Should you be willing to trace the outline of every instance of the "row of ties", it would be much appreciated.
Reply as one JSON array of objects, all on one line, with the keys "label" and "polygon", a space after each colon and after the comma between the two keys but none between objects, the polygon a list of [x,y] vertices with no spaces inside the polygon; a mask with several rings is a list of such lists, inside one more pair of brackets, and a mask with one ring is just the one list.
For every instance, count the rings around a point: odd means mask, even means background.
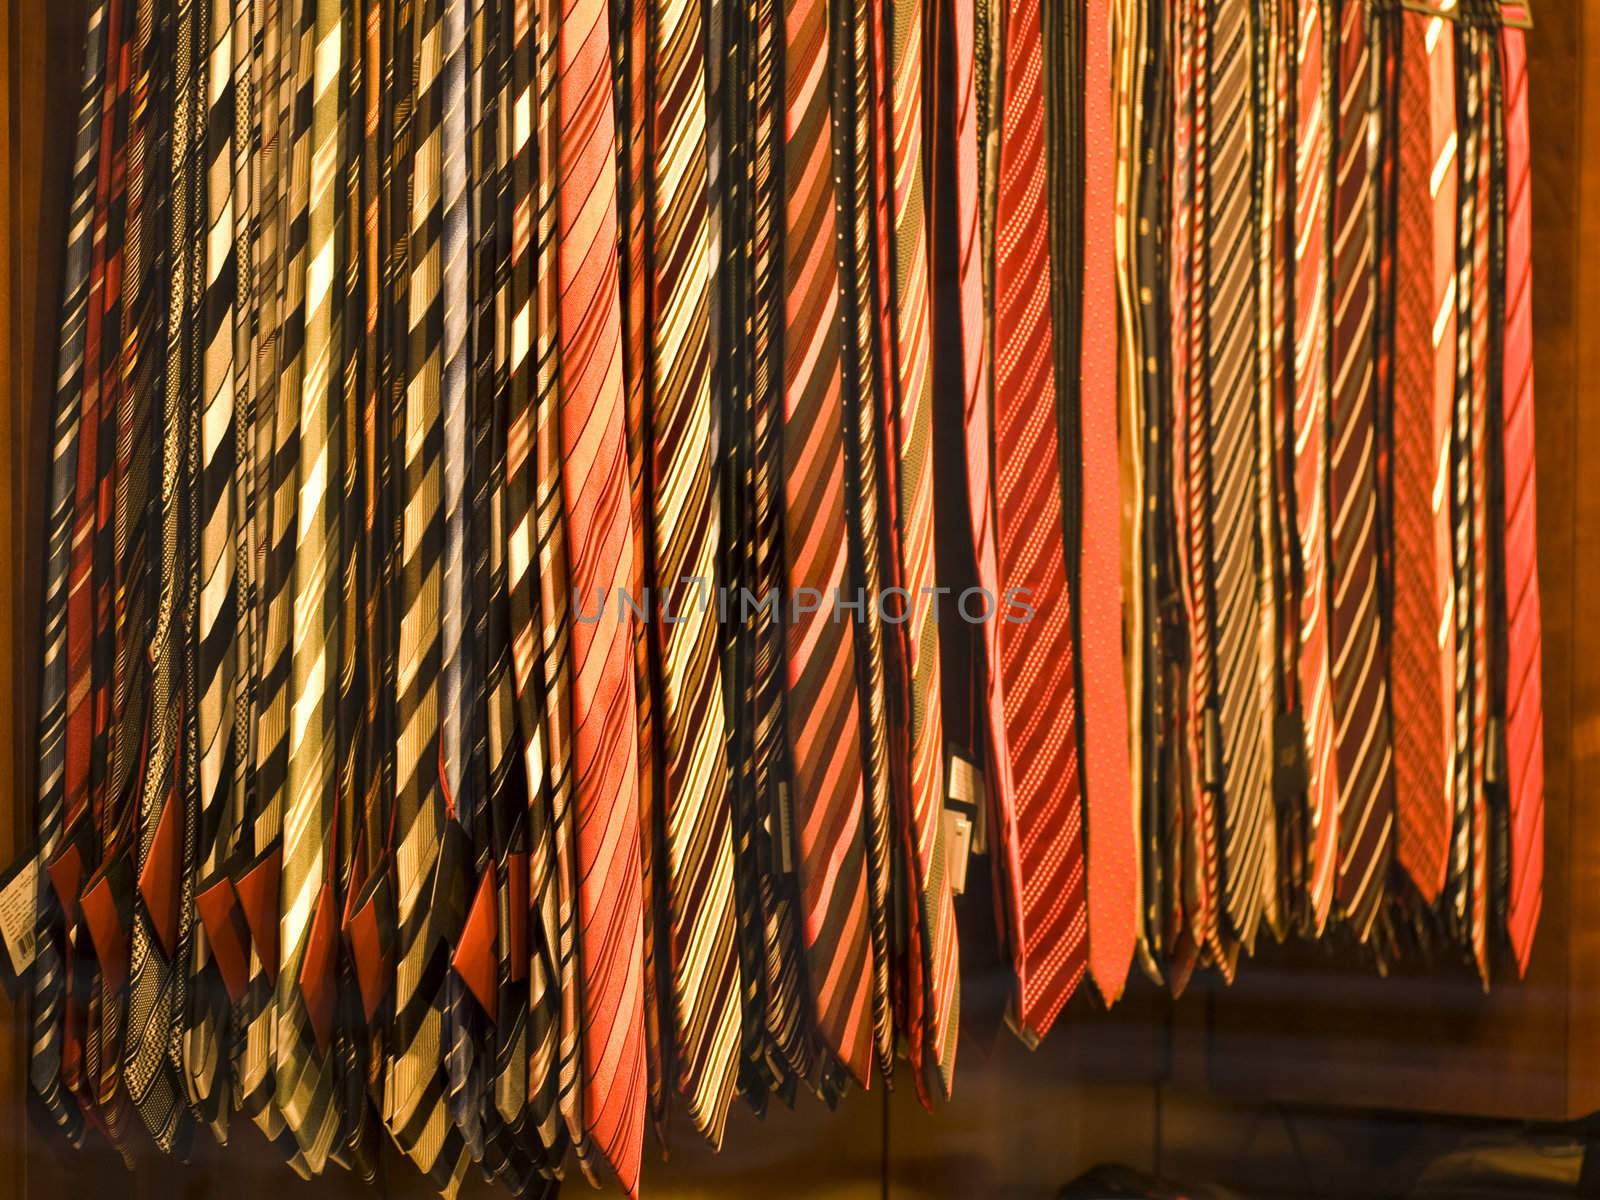
[{"label": "row of ties", "polygon": [[[34,1087],[69,1133],[92,1123],[127,1145],[130,1109],[167,1150],[243,1108],[301,1172],[372,1167],[379,1123],[447,1191],[473,1162],[523,1192],[559,1175],[566,1151],[635,1185],[646,1123],[663,1127],[677,1094],[697,1129],[720,1141],[730,1101],[870,1084],[903,1047],[923,1099],[950,1091],[960,995],[942,810],[946,735],[980,753],[1018,1029],[1043,1037],[1087,970],[1114,1001],[1134,956],[1178,986],[1199,962],[1231,969],[1262,926],[1320,934],[1333,917],[1392,949],[1401,921],[1458,939],[1487,973],[1491,907],[1523,966],[1538,910],[1541,791],[1529,325],[1526,84],[1520,34],[1486,5],[1432,15],[1348,0],[1054,0],[1044,5],[791,0],[426,0],[398,3],[100,0],[90,6],[54,420],[38,817],[44,862],[31,1062]],[[1033,619],[981,623],[973,670],[978,732],[944,730],[934,517],[991,596],[1025,591]],[[669,624],[606,602],[690,578],[761,596],[906,589],[908,609],[719,623],[715,604]],[[936,445],[961,467],[935,500]]]},{"label": "row of ties", "polygon": [[1535,569],[1528,111],[1523,6],[1470,0],[1400,5],[1357,0],[1265,0],[1252,4],[1131,0],[1117,10],[1118,235],[1125,561],[1134,784],[1141,847],[1139,957],[1148,974],[1180,989],[1197,965],[1215,965],[1229,978],[1262,931],[1320,938],[1334,926],[1391,962],[1421,946],[1450,946],[1488,982],[1497,945],[1515,973],[1526,969],[1542,891],[1543,785],[1539,604]]}]

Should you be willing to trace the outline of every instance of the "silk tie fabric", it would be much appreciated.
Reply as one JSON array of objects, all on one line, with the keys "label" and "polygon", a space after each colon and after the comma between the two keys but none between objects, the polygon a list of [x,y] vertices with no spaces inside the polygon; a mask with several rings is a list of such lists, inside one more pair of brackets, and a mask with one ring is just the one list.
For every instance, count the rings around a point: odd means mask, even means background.
[{"label": "silk tie fabric", "polygon": [[1089,969],[1108,1005],[1120,998],[1135,945],[1138,913],[1138,865],[1130,775],[1126,692],[1122,664],[1123,641],[1120,546],[1106,531],[1120,528],[1116,417],[1118,396],[1116,347],[1114,130],[1112,112],[1111,32],[1108,0],[1088,0],[1084,32],[1084,100],[1085,164],[1083,238],[1082,376],[1079,395],[1082,450],[1080,562],[1077,575],[1083,594],[1078,609],[1084,731],[1084,785],[1087,814]]},{"label": "silk tie fabric", "polygon": [[1004,604],[1020,598],[1031,610],[1031,619],[1013,623],[1000,616],[1000,659],[1003,676],[1018,683],[1005,694],[1007,737],[1013,775],[1017,859],[1009,871],[1007,886],[1016,889],[1018,920],[1011,947],[1018,984],[1017,1022],[1031,1037],[1044,1037],[1087,966],[1082,796],[1075,728],[1074,652],[1061,527],[1048,285],[1049,279],[1043,160],[1042,36],[1036,8],[1012,2],[1004,20],[1004,81],[995,244],[995,495],[999,575]]},{"label": "silk tie fabric", "polygon": [[1401,112],[1429,114],[1429,121],[1400,121],[1393,412],[1394,447],[1395,617],[1391,674],[1394,687],[1396,857],[1426,901],[1436,901],[1445,883],[1451,812],[1445,744],[1453,692],[1450,646],[1440,640],[1451,601],[1450,537],[1447,480],[1440,475],[1449,460],[1450,408],[1448,387],[1441,393],[1435,381],[1453,378],[1453,338],[1434,339],[1440,308],[1438,255],[1442,249],[1446,272],[1453,259],[1454,231],[1453,190],[1445,188],[1455,128],[1449,65],[1437,62],[1452,46],[1441,18],[1408,12],[1400,16]]},{"label": "silk tie fabric", "polygon": [[[98,118],[104,74],[106,3],[94,3],[87,14],[74,159],[50,439],[51,457],[45,561],[36,829],[41,861],[47,869],[57,861],[65,831],[65,728],[67,709],[67,617],[81,394],[84,371],[84,343],[100,129]],[[54,1122],[74,1145],[82,1143],[84,1117],[70,1091],[65,1063],[72,1004],[68,980],[85,948],[79,932],[72,927],[49,879],[42,872],[37,895],[36,960],[30,1021],[30,1084]]]},{"label": "silk tie fabric", "polygon": [[1333,599],[1328,556],[1329,517],[1325,482],[1329,468],[1328,417],[1330,395],[1327,238],[1332,196],[1330,38],[1325,0],[1299,0],[1296,42],[1295,241],[1295,395],[1293,417],[1295,440],[1295,503],[1300,559],[1298,683],[1306,751],[1307,864],[1305,872],[1310,928],[1319,934],[1331,915],[1338,848],[1338,762],[1335,753],[1332,677],[1331,608]]},{"label": "silk tie fabric", "polygon": [[[556,107],[561,126],[555,258],[559,305],[561,492],[566,523],[570,580],[578,605],[570,628],[574,828],[578,885],[576,938],[583,997],[582,1061],[584,1132],[630,1193],[636,1190],[642,1145],[645,1095],[641,880],[631,868],[639,852],[637,732],[631,659],[632,629],[626,608],[618,613],[618,593],[632,593],[631,538],[623,415],[620,304],[617,286],[614,130],[609,82],[606,20],[595,0],[573,0],[564,6],[556,42]],[[598,602],[597,619],[587,605]]]},{"label": "silk tie fabric", "polygon": [[827,6],[820,0],[787,0],[783,6],[784,64],[787,81],[783,119],[782,285],[784,329],[782,373],[783,519],[791,625],[785,627],[786,724],[793,774],[795,849],[800,885],[800,914],[817,1025],[828,1048],[863,1087],[870,1077],[872,1039],[860,732],[852,639],[824,607],[846,589],[840,363],[831,136],[826,88]]},{"label": "silk tie fabric", "polygon": [[1506,712],[1511,850],[1507,930],[1519,972],[1526,972],[1542,900],[1544,819],[1544,794],[1540,608],[1535,549],[1534,412],[1531,297],[1531,198],[1527,58],[1524,32],[1507,23],[1501,32],[1506,150],[1506,256],[1503,408],[1505,479],[1505,593],[1508,654]]},{"label": "silk tie fabric", "polygon": [[907,1012],[911,1056],[948,1098],[952,1081],[959,1002],[955,929],[943,844],[944,750],[942,684],[933,585],[937,572],[933,539],[932,392],[929,299],[929,270],[923,154],[924,19],[921,2],[895,3],[890,51],[893,179],[897,477],[901,584],[910,594],[905,625],[906,667],[909,680],[910,750],[908,788],[899,814],[916,905],[915,956],[908,959]]}]

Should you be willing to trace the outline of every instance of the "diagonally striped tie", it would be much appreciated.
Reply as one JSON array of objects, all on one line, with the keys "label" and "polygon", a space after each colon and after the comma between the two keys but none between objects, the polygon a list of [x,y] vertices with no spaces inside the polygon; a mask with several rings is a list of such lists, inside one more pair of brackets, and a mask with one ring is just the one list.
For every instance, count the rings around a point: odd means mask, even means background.
[{"label": "diagonally striped tie", "polygon": [[1357,0],[1340,0],[1335,7],[1339,25],[1328,32],[1335,46],[1333,94],[1338,97],[1338,120],[1332,154],[1335,172],[1332,224],[1332,383],[1330,392],[1328,505],[1331,601],[1330,644],[1337,767],[1340,844],[1337,899],[1358,937],[1365,939],[1379,908],[1392,852],[1393,801],[1388,680],[1382,657],[1378,590],[1373,331],[1375,299],[1374,196],[1369,158],[1373,120],[1367,6]]},{"label": "diagonally striped tie", "polygon": [[1258,577],[1262,566],[1259,539],[1256,449],[1260,433],[1254,387],[1254,346],[1258,299],[1252,267],[1256,237],[1251,189],[1251,148],[1255,133],[1251,99],[1252,37],[1250,5],[1240,0],[1210,0],[1210,27],[1206,47],[1206,132],[1204,189],[1206,310],[1204,314],[1205,368],[1209,381],[1209,557],[1216,637],[1216,715],[1221,754],[1224,901],[1234,937],[1251,948],[1263,913],[1271,816],[1258,692]]},{"label": "diagonally striped tie", "polygon": [[717,653],[716,558],[721,525],[711,476],[714,450],[707,297],[711,280],[706,207],[705,84],[700,3],[695,0],[656,0],[652,9],[652,177],[650,181],[653,338],[649,353],[653,494],[649,531],[658,597],[678,620],[658,624],[662,702],[658,715],[666,765],[656,793],[662,797],[670,926],[658,933],[656,954],[670,953],[678,1078],[694,1125],[719,1146],[738,1067],[740,978],[734,943],[733,870],[723,698]]},{"label": "diagonally striped tie", "polygon": [[442,226],[442,4],[435,0],[398,8],[397,63],[413,65],[411,95],[402,94],[396,112],[396,175],[408,177],[408,204],[391,230],[406,279],[402,287],[405,379],[395,378],[404,501],[400,527],[398,639],[395,655],[395,815],[398,941],[394,1000],[383,1116],[397,1144],[440,1191],[452,1194],[468,1165],[464,1142],[446,1113],[444,1051],[447,1035],[443,985],[448,957],[438,942],[467,880],[449,875],[463,864],[442,854],[448,838],[460,835],[440,786],[440,698],[442,557],[444,545],[441,455],[443,435],[440,399],[443,307],[440,253]]},{"label": "diagonally striped tie", "polygon": [[[750,0],[749,21],[753,31],[755,66],[751,103],[754,111],[752,323],[754,377],[749,401],[754,502],[753,591],[758,600],[785,595],[782,483],[782,431],[780,403],[783,292],[779,260],[782,244],[782,167],[783,127],[779,122],[779,17],[777,0]],[[802,920],[790,882],[780,867],[780,842],[785,825],[778,811],[786,712],[784,628],[771,614],[756,613],[752,670],[755,716],[753,788],[764,831],[758,840],[765,862],[761,881],[766,951],[767,1029],[770,1053],[778,1070],[794,1077],[810,1077],[813,1066],[809,1020],[803,1001]]]},{"label": "diagonally striped tie", "polygon": [[[197,862],[186,864],[199,888],[213,879],[229,855],[235,822],[232,798],[236,772],[236,647],[238,630],[236,478],[239,442],[236,431],[234,346],[237,291],[233,139],[237,126],[233,12],[227,0],[212,0],[207,41],[209,68],[206,109],[204,294],[199,318],[201,343],[202,469],[197,488],[199,535],[198,687],[201,700],[198,715],[200,803]],[[229,1005],[219,975],[206,972],[212,957],[204,929],[196,930],[193,959],[183,966],[191,975],[189,1012],[183,1016],[186,1096],[198,1115],[226,1139],[228,1105],[223,1104],[220,1076]]]},{"label": "diagonally striped tie", "polygon": [[558,295],[561,485],[570,584],[578,607],[569,630],[577,944],[583,1020],[582,1074],[584,1133],[631,1194],[636,1190],[642,1147],[646,1090],[643,1026],[642,903],[639,864],[637,742],[629,612],[619,608],[618,594],[633,588],[617,262],[616,185],[608,26],[604,6],[594,0],[564,0],[556,41],[555,108],[560,127],[554,265]]},{"label": "diagonally striped tie", "polygon": [[338,599],[336,552],[339,528],[338,378],[332,355],[337,336],[339,277],[336,207],[341,99],[338,85],[343,55],[340,7],[336,0],[316,0],[309,70],[311,117],[306,198],[307,230],[304,293],[304,349],[299,371],[297,518],[294,552],[288,750],[283,813],[283,859],[275,1078],[277,1102],[312,1174],[320,1174],[332,1149],[338,1121],[333,1106],[333,1070],[326,1046],[314,1032],[303,978],[325,969],[323,964],[306,960],[314,922],[332,920],[334,900],[331,880]]},{"label": "diagonally striped tie", "polygon": [[[560,112],[557,99],[558,0],[538,0],[530,26],[529,6],[519,3],[514,10],[513,62],[516,66],[514,105],[532,108],[534,145],[514,122],[510,149],[516,210],[511,240],[512,305],[510,348],[513,370],[528,353],[534,354],[534,410],[523,418],[520,385],[513,390],[506,459],[513,664],[519,686],[537,661],[543,684],[549,805],[548,846],[533,845],[530,891],[548,949],[556,958],[558,1008],[554,1042],[529,1038],[529,1110],[553,1163],[560,1164],[568,1139],[586,1173],[591,1173],[582,1084],[575,825],[572,801],[575,780],[572,737],[570,600],[566,518],[563,508],[559,336],[560,293],[556,257]],[[519,596],[537,585],[537,612],[521,616]],[[524,538],[537,535],[537,581],[527,581],[534,557]],[[534,258],[528,259],[529,235],[536,235]],[[529,176],[537,152],[537,170]]]},{"label": "diagonally striped tie", "polygon": [[1448,264],[1453,262],[1455,209],[1445,207],[1443,179],[1433,173],[1455,124],[1453,101],[1446,112],[1433,103],[1436,60],[1452,44],[1441,18],[1406,12],[1400,16],[1400,112],[1429,114],[1428,122],[1402,120],[1400,130],[1395,297],[1395,370],[1392,424],[1394,432],[1394,623],[1391,665],[1394,710],[1397,858],[1427,902],[1436,902],[1445,882],[1451,811],[1445,735],[1450,715],[1446,697],[1453,694],[1451,647],[1439,640],[1451,599],[1449,509],[1442,501],[1440,466],[1449,459],[1450,408],[1448,387],[1442,397],[1435,385],[1442,367],[1453,380],[1453,338],[1435,340],[1435,317],[1439,314],[1435,255],[1442,242]]},{"label": "diagonally striped tie", "polygon": [[929,300],[929,263],[923,159],[924,18],[921,0],[894,4],[891,43],[891,175],[894,181],[895,428],[901,585],[911,592],[905,629],[911,745],[908,790],[902,793],[900,819],[918,926],[908,964],[909,1038],[918,1089],[934,1079],[948,1098],[952,1081],[959,1009],[956,932],[943,848],[944,746],[938,629],[933,585],[937,576],[933,539],[932,394]]},{"label": "diagonally striped tie", "polygon": [[1507,771],[1511,832],[1511,853],[1507,930],[1519,971],[1525,973],[1542,902],[1544,819],[1543,731],[1539,593],[1536,566],[1536,500],[1531,298],[1531,204],[1527,56],[1524,32],[1508,25],[1501,30],[1500,44],[1506,148],[1504,411],[1505,582],[1507,637]]},{"label": "diagonally striped tie", "polygon": [[995,492],[1001,606],[1017,600],[1033,610],[1028,621],[1007,621],[1007,608],[998,612],[1001,674],[1010,682],[1005,695],[1007,738],[1013,776],[1018,863],[1009,884],[1018,894],[1011,952],[1019,986],[1018,1021],[1030,1035],[1043,1038],[1086,970],[1086,907],[1081,786],[1076,742],[1072,628],[1062,540],[1053,534],[1061,527],[1050,308],[1041,75],[1042,35],[1036,7],[1011,0],[1004,24],[1003,98],[995,240]]},{"label": "diagonally striped tie", "polygon": [[827,10],[823,0],[786,0],[784,6],[784,112],[782,282],[783,299],[783,527],[789,602],[784,671],[802,926],[817,1024],[828,1047],[863,1087],[870,1077],[872,1045],[865,864],[864,799],[853,639],[825,608],[847,585],[844,522],[838,284],[828,94],[822,82],[827,62]]},{"label": "diagonally striped tie", "polygon": [[1299,618],[1298,677],[1307,752],[1307,892],[1313,932],[1321,933],[1331,911],[1338,842],[1337,808],[1338,782],[1332,707],[1330,631],[1331,585],[1328,573],[1326,489],[1328,451],[1326,437],[1329,394],[1327,225],[1332,192],[1328,124],[1330,92],[1326,0],[1299,0],[1296,40],[1295,244],[1295,408],[1295,504],[1302,576]]},{"label": "diagonally striped tie", "polygon": [[[64,830],[68,575],[72,557],[73,499],[77,471],[79,419],[100,129],[98,120],[104,76],[106,2],[95,0],[87,15],[78,124],[75,140],[55,392],[50,436],[51,455],[45,571],[36,825],[41,862],[48,865],[55,859]],[[74,1146],[82,1143],[83,1115],[70,1093],[68,1074],[63,1062],[69,1006],[67,979],[84,948],[65,924],[51,884],[42,881],[37,893],[36,956],[30,1024],[30,1083],[51,1118]]]},{"label": "diagonally striped tie", "polygon": [[[851,569],[864,595],[876,598],[884,588],[879,531],[882,481],[879,470],[879,355],[874,288],[876,263],[872,233],[875,202],[872,136],[874,113],[869,42],[871,21],[867,0],[834,6],[831,45],[834,122],[849,133],[834,140],[840,239],[841,319],[853,337],[842,358],[845,403],[846,507]],[[853,624],[861,701],[867,817],[867,879],[873,970],[873,1022],[875,1065],[887,1080],[893,1071],[894,1039],[890,921],[892,886],[889,741],[882,618],[876,603],[869,603]]]},{"label": "diagonally striped tie", "polygon": [[[167,356],[161,464],[159,595],[144,654],[150,667],[148,725],[142,770],[129,780],[129,829],[134,839],[134,861],[142,883],[148,866],[153,887],[135,902],[125,1044],[120,1064],[128,1096],[156,1143],[166,1152],[182,1151],[190,1130],[180,1075],[173,1070],[183,1019],[182,947],[183,921],[158,921],[152,897],[180,903],[176,870],[187,855],[163,867],[157,842],[167,822],[190,830],[193,816],[181,802],[184,751],[180,744],[186,706],[185,667],[193,664],[187,652],[193,564],[185,531],[183,474],[195,469],[198,391],[193,324],[199,294],[197,232],[203,221],[197,157],[205,32],[200,11],[181,7],[177,15],[170,135],[170,288],[165,350]],[[138,548],[119,536],[119,563],[126,600],[143,590]],[[115,1047],[114,1010],[103,1003],[102,1055]],[[193,846],[182,834],[165,839],[165,852],[172,857]],[[105,840],[106,862],[122,852],[116,835]],[[129,701],[127,674],[120,671],[119,701]],[[118,741],[134,734],[131,726],[118,722]],[[147,630],[128,628],[126,636],[143,641]],[[130,753],[125,745],[113,754],[126,761]],[[119,602],[119,617],[130,616]]]}]

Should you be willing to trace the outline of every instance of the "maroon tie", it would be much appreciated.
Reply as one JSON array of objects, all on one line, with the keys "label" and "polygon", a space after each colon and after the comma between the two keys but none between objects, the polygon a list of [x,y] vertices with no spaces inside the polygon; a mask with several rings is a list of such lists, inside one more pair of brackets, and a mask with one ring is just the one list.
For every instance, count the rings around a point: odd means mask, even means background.
[{"label": "maroon tie", "polygon": [[[1024,0],[1010,0],[1005,26],[1003,123],[1000,152],[995,275],[995,478],[1000,586],[1000,662],[1006,682],[1006,732],[1013,774],[1017,862],[1001,866],[1019,894],[1012,950],[1019,986],[1018,1020],[1027,1034],[1044,1036],[1086,968],[1086,905],[1081,784],[1075,730],[1074,648],[1064,559],[1053,374],[1041,79],[1042,39],[1038,8]],[[1034,610],[1027,621],[1007,620],[1007,602],[1014,594]]]},{"label": "maroon tie", "polygon": [[[1540,605],[1535,554],[1534,401],[1532,369],[1531,248],[1527,66],[1524,32],[1509,25],[1502,30],[1501,43],[1506,165],[1503,432],[1507,649],[1506,727],[1511,849],[1507,930],[1520,972],[1525,972],[1542,901],[1543,849],[1543,749]],[[1517,5],[1505,11],[1506,19],[1522,15]]]}]

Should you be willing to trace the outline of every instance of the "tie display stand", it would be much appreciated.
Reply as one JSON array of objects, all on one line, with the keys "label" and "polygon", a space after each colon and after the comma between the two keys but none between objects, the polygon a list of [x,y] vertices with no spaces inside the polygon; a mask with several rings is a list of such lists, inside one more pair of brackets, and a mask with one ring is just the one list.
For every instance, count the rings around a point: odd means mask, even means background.
[{"label": "tie display stand", "polygon": [[[838,1115],[810,1103],[763,1126],[742,1117],[728,1133],[728,1153],[744,1155],[758,1139],[791,1139],[780,1160],[807,1179],[829,1168],[878,1183],[939,1185],[929,1162],[963,1180],[963,1158],[1035,1154],[1038,1174],[1084,1168],[1047,1140],[1030,1142],[1016,1130],[1040,1128],[1036,1108],[1063,1101],[1066,1080],[1099,1089],[1104,1108],[1070,1114],[1080,1143],[1114,1157],[1118,1122],[1162,1120],[1156,1085],[1170,1083],[1224,1100],[1558,1124],[1600,1141],[1600,928],[1600,438],[1600,79],[1600,0],[1540,0],[1529,40],[1532,114],[1540,573],[1543,602],[1547,788],[1545,900],[1528,976],[1517,982],[1503,963],[1489,992],[1457,963],[1399,967],[1381,979],[1353,948],[1290,947],[1263,951],[1229,988],[1201,979],[1176,1003],[1140,984],[1109,1014],[1089,995],[1078,996],[1045,1046],[1031,1055],[998,1028],[962,1043],[954,1103],[929,1116],[917,1109],[909,1090],[850,1096]],[[75,88],[73,42],[80,0],[11,0],[0,15],[0,337],[0,562],[8,568],[0,603],[0,864],[31,842],[34,711],[37,702],[39,539],[47,430],[39,397],[49,395]],[[282,1168],[248,1170],[230,1187],[231,1160],[212,1154],[189,1176],[209,1179],[191,1192],[131,1189],[109,1151],[62,1174],[69,1157],[40,1145],[49,1138],[27,1116],[27,1049],[22,1008],[5,998],[0,1007],[0,1194],[23,1200],[89,1193],[97,1180],[131,1195],[229,1195],[239,1200],[276,1195]],[[704,1192],[743,1195],[738,1172],[694,1148],[683,1153],[676,1175],[704,1168]],[[285,1195],[369,1195],[353,1183],[329,1181],[322,1189],[284,1188]],[[1600,1196],[1600,1153],[1589,1154],[1583,1184]],[[421,1197],[427,1190],[398,1172],[392,1196]],[[838,1164],[812,1163],[824,1147]]]}]

